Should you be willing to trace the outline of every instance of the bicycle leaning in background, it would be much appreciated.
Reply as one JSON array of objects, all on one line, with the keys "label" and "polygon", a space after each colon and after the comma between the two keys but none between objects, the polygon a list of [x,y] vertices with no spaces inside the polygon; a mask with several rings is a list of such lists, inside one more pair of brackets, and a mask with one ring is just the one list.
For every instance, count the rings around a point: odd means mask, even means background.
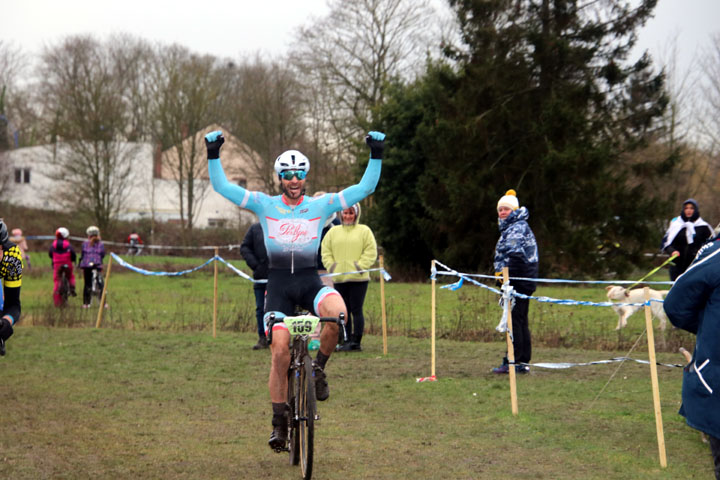
[{"label": "bicycle leaning in background", "polygon": [[278,319],[272,313],[268,319],[268,343],[272,344],[272,336],[273,326],[277,323],[285,323],[290,333],[291,346],[290,351],[290,362],[288,370],[288,402],[289,408],[288,417],[288,441],[289,445],[283,448],[276,448],[276,452],[288,451],[290,456],[290,463],[294,465],[301,464],[303,479],[309,480],[312,474],[313,458],[314,424],[320,418],[317,411],[315,388],[315,379],[311,357],[308,351],[310,336],[315,330],[318,324],[328,322],[335,323],[341,327],[343,340],[345,340],[345,315],[341,314],[337,317],[318,317],[311,315],[305,315],[286,317]]}]

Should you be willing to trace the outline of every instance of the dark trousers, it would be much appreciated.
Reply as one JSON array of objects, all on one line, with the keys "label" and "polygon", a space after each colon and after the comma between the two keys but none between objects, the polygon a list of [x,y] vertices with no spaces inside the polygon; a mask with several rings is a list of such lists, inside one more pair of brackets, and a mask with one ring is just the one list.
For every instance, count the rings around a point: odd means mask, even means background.
[{"label": "dark trousers", "polygon": [[528,317],[529,305],[529,300],[515,297],[515,304],[512,310],[513,343],[515,362],[522,363],[530,363],[532,351],[531,342],[531,336],[529,328],[529,321]]},{"label": "dark trousers", "polygon": [[91,302],[92,286],[92,278],[93,268],[83,268],[84,285],[83,292],[83,304],[88,306]]},{"label": "dark trousers", "polygon": [[265,327],[263,318],[264,314],[264,308],[266,287],[267,283],[259,283],[254,285],[253,291],[254,290],[256,305],[256,317],[258,333],[259,337],[261,338],[265,337]]},{"label": "dark trousers", "polygon": [[716,480],[720,480],[720,439],[714,437],[708,434],[712,454],[714,462],[714,468],[715,476]]},{"label": "dark trousers", "polygon": [[363,306],[368,287],[368,281],[363,281],[359,282],[353,282],[335,283],[334,287],[341,295],[345,303],[348,313],[348,317],[346,326],[346,330],[349,340],[354,342],[360,345],[364,330],[364,323]]}]

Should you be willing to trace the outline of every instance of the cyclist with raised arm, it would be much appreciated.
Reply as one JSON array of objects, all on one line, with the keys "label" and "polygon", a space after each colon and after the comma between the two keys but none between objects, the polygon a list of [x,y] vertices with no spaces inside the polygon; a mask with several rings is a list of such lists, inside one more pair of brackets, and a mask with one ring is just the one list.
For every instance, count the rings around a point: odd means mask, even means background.
[{"label": "cyclist with raised arm", "polygon": [[[375,191],[380,175],[385,135],[380,132],[369,132],[365,139],[371,151],[369,163],[360,182],[341,191],[316,197],[305,197],[305,180],[311,164],[301,152],[294,150],[285,151],[275,161],[274,169],[280,180],[282,195],[270,196],[261,192],[250,191],[227,180],[219,158],[219,152],[224,140],[221,130],[205,135],[208,157],[209,177],[216,191],[241,207],[251,210],[257,215],[262,227],[264,240],[269,259],[269,270],[265,310],[265,320],[273,313],[277,319],[292,315],[297,305],[322,317],[337,317],[341,313],[347,315],[345,304],[337,291],[323,284],[317,272],[317,254],[322,230],[328,217],[360,201]],[[271,350],[271,369],[268,383],[273,411],[273,430],[269,442],[271,449],[283,448],[287,440],[287,374],[290,358],[289,348],[290,334],[286,326],[280,322],[273,327]],[[330,396],[324,368],[337,343],[339,327],[333,323],[326,323],[321,333],[321,345],[313,364],[317,400],[324,401]]]},{"label": "cyclist with raised arm", "polygon": [[0,279],[2,283],[2,296],[0,300],[0,356],[5,355],[5,343],[13,333],[13,326],[19,319],[21,311],[20,294],[22,279],[22,254],[18,246],[10,241],[6,224],[0,218]]}]

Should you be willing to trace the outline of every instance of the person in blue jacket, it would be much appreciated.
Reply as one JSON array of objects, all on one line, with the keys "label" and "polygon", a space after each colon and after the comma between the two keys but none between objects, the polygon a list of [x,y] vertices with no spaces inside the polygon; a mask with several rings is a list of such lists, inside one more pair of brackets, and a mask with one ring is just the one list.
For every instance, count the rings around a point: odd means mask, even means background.
[{"label": "person in blue jacket", "polygon": [[[507,267],[511,278],[510,283],[517,292],[526,295],[530,295],[536,290],[536,283],[531,280],[520,280],[516,278],[538,278],[538,248],[535,236],[528,223],[529,213],[526,207],[520,207],[515,191],[511,189],[498,201],[497,208],[500,237],[496,245],[494,260],[495,276],[501,278],[503,268]],[[512,321],[513,344],[516,373],[529,374],[529,366],[525,365],[531,361],[532,349],[528,315],[529,309],[529,300],[515,297],[511,313]],[[501,365],[491,371],[497,374],[508,374],[510,366],[506,355]]]},{"label": "person in blue jacket", "polygon": [[720,241],[716,240],[701,247],[695,260],[685,272],[678,277],[664,300],[664,308],[670,321],[673,325],[696,335],[696,343],[691,362],[684,368],[682,388],[682,403],[679,413],[685,417],[688,425],[707,434],[710,440],[710,446],[714,462],[716,480],[720,480]]}]

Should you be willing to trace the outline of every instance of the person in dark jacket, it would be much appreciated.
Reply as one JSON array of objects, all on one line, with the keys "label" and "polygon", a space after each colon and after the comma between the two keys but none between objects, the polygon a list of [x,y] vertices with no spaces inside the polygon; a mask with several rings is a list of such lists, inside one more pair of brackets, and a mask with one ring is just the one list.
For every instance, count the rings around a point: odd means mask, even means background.
[{"label": "person in dark jacket", "polygon": [[672,219],[662,241],[662,250],[669,255],[677,257],[673,260],[673,264],[669,270],[671,282],[673,281],[687,269],[704,243],[709,240],[713,233],[712,227],[701,218],[697,202],[691,198],[683,202],[683,208],[680,216]]},{"label": "person in dark jacket", "polygon": [[[268,276],[268,258],[265,246],[262,228],[260,223],[254,223],[248,230],[241,244],[241,254],[249,267],[253,270],[253,278],[256,280],[267,280]],[[268,348],[268,343],[265,333],[265,327],[263,318],[264,314],[264,306],[267,282],[256,282],[253,287],[256,303],[256,315],[258,334],[259,338],[257,343],[253,346],[253,350],[265,349]]]},{"label": "person in dark jacket", "polygon": [[[505,196],[500,199],[497,206],[500,237],[496,245],[494,261],[495,275],[500,278],[504,267],[508,267],[510,282],[516,292],[530,296],[536,289],[536,282],[527,280],[515,280],[511,277],[538,278],[538,249],[535,237],[528,224],[529,213],[526,207],[520,207],[515,190],[508,190]],[[513,345],[517,373],[529,373],[529,367],[519,363],[529,363],[531,359],[531,339],[528,316],[529,300],[515,297],[515,303],[511,311],[512,321]],[[500,366],[493,369],[493,373],[506,374],[509,370],[508,360],[506,356]]]},{"label": "person in dark jacket", "polygon": [[691,362],[684,368],[682,388],[682,403],[679,413],[685,417],[688,425],[707,434],[710,438],[710,446],[714,462],[715,479],[720,480],[720,285],[720,241],[716,240],[703,246],[695,260],[683,274],[678,277],[664,300],[664,308],[670,321],[673,325],[696,335],[696,343]]}]

